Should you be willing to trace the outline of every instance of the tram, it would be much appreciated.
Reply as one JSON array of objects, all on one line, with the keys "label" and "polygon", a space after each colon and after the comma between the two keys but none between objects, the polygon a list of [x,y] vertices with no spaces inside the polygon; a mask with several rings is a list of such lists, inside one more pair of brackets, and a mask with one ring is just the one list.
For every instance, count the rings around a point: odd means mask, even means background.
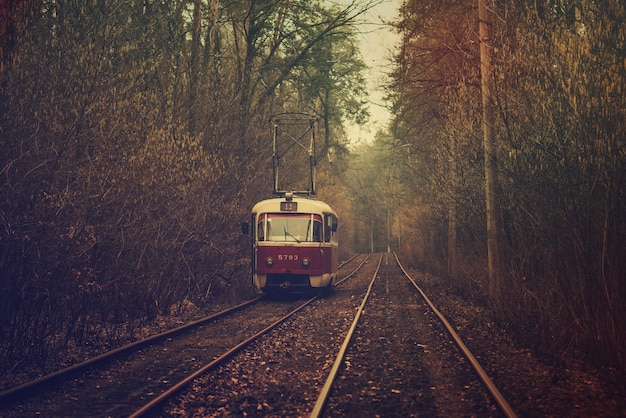
[{"label": "tram", "polygon": [[[274,188],[273,193],[274,197],[257,202],[251,210],[251,224],[245,223],[245,234],[251,228],[252,264],[253,285],[264,293],[275,293],[279,291],[298,292],[329,288],[334,285],[337,278],[338,258],[337,214],[327,203],[314,199],[316,158],[315,137],[317,117],[301,113],[282,113],[272,117],[273,151],[272,155]],[[289,186],[279,187],[279,170],[290,174],[281,180]],[[308,178],[309,184],[305,189],[298,183]]]},{"label": "tram", "polygon": [[332,208],[324,202],[304,197],[296,197],[291,193],[285,193],[284,197],[267,199],[259,202],[253,207],[251,216],[253,283],[256,288],[266,293],[274,293],[279,290],[294,292],[326,288],[334,285],[337,277],[338,255],[338,239],[337,235],[338,217]]}]

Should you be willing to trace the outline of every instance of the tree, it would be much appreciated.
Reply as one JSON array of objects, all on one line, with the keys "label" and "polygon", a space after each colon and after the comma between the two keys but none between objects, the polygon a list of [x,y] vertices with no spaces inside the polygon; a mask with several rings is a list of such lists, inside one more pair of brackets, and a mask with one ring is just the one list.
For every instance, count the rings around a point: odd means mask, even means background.
[{"label": "tree", "polygon": [[[531,3],[488,1],[491,69],[483,74],[494,78],[489,95],[494,110],[492,123],[481,117],[478,48],[478,15],[472,3],[407,2],[398,25],[404,39],[394,78],[395,114],[394,135],[410,146],[414,194],[420,194],[423,204],[411,218],[423,237],[436,230],[429,245],[413,250],[427,268],[443,272],[438,259],[451,256],[453,250],[439,252],[440,257],[428,256],[438,245],[439,237],[455,237],[448,229],[455,226],[461,271],[457,272],[454,283],[469,294],[490,302],[501,317],[546,353],[560,352],[573,344],[587,353],[592,362],[600,358],[623,368],[624,337],[615,330],[623,329],[626,318],[617,307],[624,303],[624,284],[617,276],[624,274],[624,213],[623,209],[624,147],[624,34],[621,28],[626,17],[623,3],[580,0],[565,2],[546,0]],[[498,275],[501,292],[490,291],[482,258],[488,240],[483,227],[488,216],[481,203],[486,193],[496,198],[500,253],[502,269]],[[485,156],[481,154],[481,120],[494,129],[498,141],[492,152],[496,161],[489,190],[485,190]]]},{"label": "tree", "polygon": [[493,104],[493,72],[491,64],[491,59],[489,29],[489,21],[486,0],[478,0],[478,11],[480,46],[481,68],[482,114],[483,144],[485,156],[485,183],[488,263],[489,279],[489,295],[496,303],[500,303],[502,290],[501,279],[499,229],[497,221],[499,217],[497,204],[495,175],[496,175],[496,153],[495,122]]},{"label": "tree", "polygon": [[[81,1],[42,1],[26,3],[12,15],[16,35],[2,45],[0,116],[0,225],[0,332],[4,365],[10,366],[28,360],[44,364],[47,357],[64,345],[79,345],[87,339],[115,342],[124,331],[133,332],[138,324],[190,302],[200,305],[242,296],[249,290],[246,265],[248,252],[242,245],[236,219],[246,219],[251,204],[271,191],[267,122],[272,113],[287,106],[304,106],[297,91],[289,85],[305,65],[310,74],[325,74],[317,66],[327,65],[311,58],[319,46],[337,51],[336,42],[348,43],[358,17],[369,5],[354,2],[341,9],[328,9],[319,2],[254,0],[250,1],[186,0],[139,2]],[[351,85],[322,80],[308,93],[313,97],[327,94],[329,110],[343,95],[332,89],[358,90],[357,75]],[[266,157],[268,176],[260,175]]]},{"label": "tree", "polygon": [[[422,263],[441,264],[439,272],[445,274],[448,269],[446,254],[461,246],[474,250],[485,245],[480,239],[485,233],[468,227],[467,220],[485,216],[476,204],[476,194],[484,190],[484,185],[473,181],[479,179],[484,183],[484,164],[476,160],[476,145],[480,146],[479,137],[480,86],[479,75],[480,63],[474,21],[468,18],[475,10],[472,2],[417,2],[405,3],[397,29],[403,34],[403,43],[397,59],[397,68],[392,86],[394,90],[396,119],[392,128],[393,135],[404,144],[411,153],[411,164],[407,166],[413,177],[412,194],[421,197],[420,215],[411,217],[422,222],[422,239],[431,239],[431,242],[416,243],[415,253]],[[456,243],[441,241],[440,235],[458,238]]]}]

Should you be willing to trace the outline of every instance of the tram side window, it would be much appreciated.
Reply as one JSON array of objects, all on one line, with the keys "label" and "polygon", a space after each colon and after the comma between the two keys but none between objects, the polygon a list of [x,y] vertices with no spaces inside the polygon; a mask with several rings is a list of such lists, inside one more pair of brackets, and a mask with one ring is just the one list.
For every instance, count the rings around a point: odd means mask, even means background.
[{"label": "tram side window", "polygon": [[260,241],[264,241],[265,239],[265,215],[260,215],[259,218],[257,226],[257,240]]},{"label": "tram side window", "polygon": [[324,214],[324,242],[336,242],[337,240],[336,232],[337,228],[337,218],[330,214]]},{"label": "tram side window", "polygon": [[316,242],[320,242],[321,240],[321,230],[322,232],[321,222],[317,220],[316,219],[313,223],[313,241]]},{"label": "tram side window", "polygon": [[330,242],[331,238],[331,231],[330,224],[331,226],[330,219],[330,215],[326,214],[324,216],[324,242]]}]

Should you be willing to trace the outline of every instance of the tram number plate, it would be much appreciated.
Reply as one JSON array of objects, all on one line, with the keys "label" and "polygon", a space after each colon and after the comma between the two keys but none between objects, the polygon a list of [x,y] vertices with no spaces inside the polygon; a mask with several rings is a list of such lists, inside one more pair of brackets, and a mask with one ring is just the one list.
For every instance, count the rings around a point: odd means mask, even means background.
[{"label": "tram number plate", "polygon": [[280,210],[282,211],[286,211],[293,212],[297,211],[297,202],[291,202],[285,201],[287,202],[280,202]]},{"label": "tram number plate", "polygon": [[278,258],[279,261],[297,261],[299,257],[296,255],[279,254],[277,258]]}]

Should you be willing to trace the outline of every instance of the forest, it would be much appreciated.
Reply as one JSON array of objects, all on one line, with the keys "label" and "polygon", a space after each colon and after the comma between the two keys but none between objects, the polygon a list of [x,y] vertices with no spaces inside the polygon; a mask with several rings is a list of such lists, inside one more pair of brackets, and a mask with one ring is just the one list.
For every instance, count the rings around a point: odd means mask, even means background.
[{"label": "forest", "polygon": [[[445,278],[459,293],[485,306],[528,347],[562,362],[562,353],[581,353],[589,364],[626,370],[626,67],[626,5],[618,0],[405,0],[390,26],[401,38],[385,88],[393,120],[364,144],[354,145],[346,127],[367,121],[368,88],[357,40],[367,13],[379,0],[10,0],[0,6],[0,371],[34,365],[48,369],[58,351],[93,344],[113,345],[160,315],[175,314],[190,304],[205,307],[252,296],[248,241],[239,230],[254,202],[272,195],[270,118],[284,112],[303,112],[317,117],[317,197],[330,203],[340,216],[341,253],[396,251],[413,266]],[[486,152],[484,105],[492,111],[488,126],[495,136],[490,152]],[[487,16],[479,19],[480,1],[486,5]],[[489,80],[489,95],[484,96],[484,80]],[[481,24],[490,32],[482,37]]]}]

